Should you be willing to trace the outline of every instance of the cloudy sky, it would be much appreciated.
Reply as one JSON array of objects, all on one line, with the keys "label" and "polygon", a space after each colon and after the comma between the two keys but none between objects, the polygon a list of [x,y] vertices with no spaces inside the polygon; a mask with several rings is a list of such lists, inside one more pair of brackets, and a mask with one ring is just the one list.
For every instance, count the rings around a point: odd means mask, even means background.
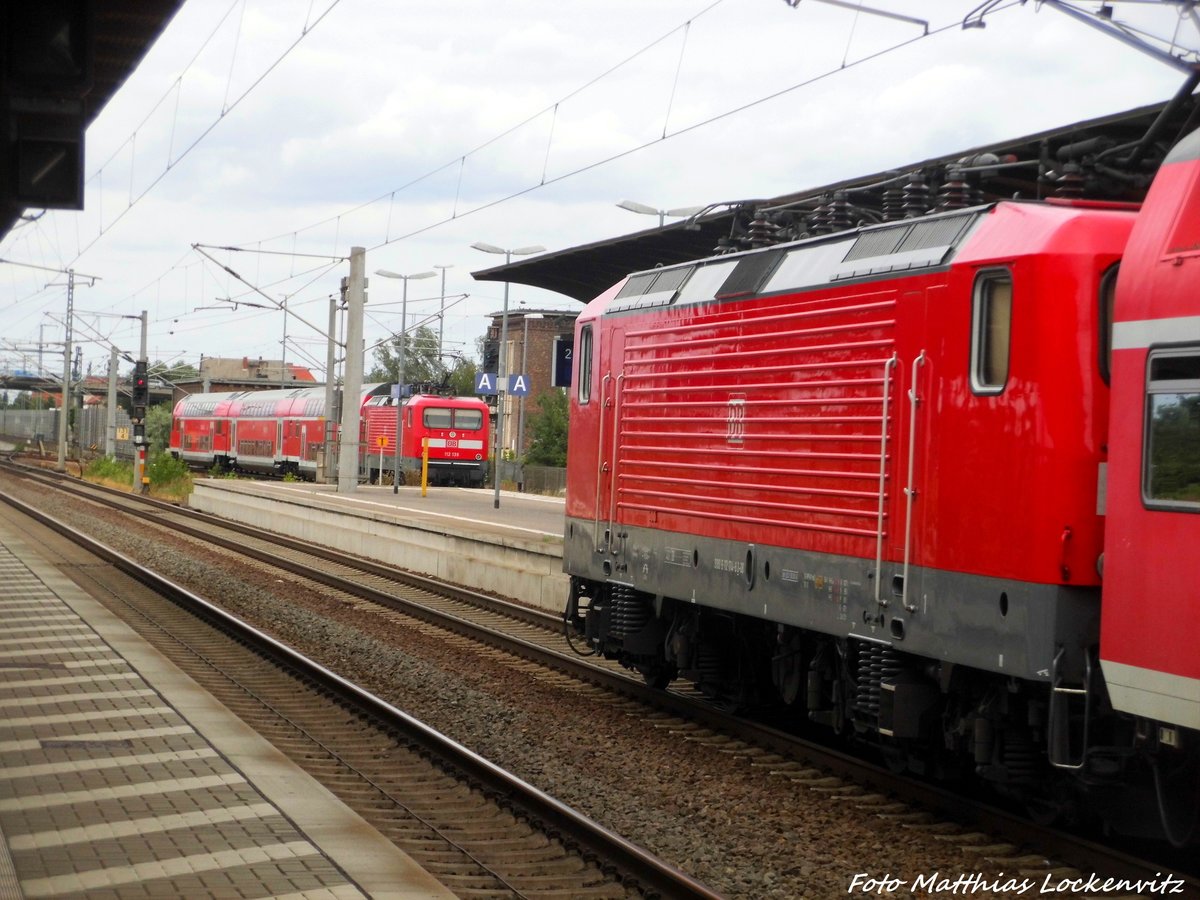
[{"label": "cloudy sky", "polygon": [[[960,27],[979,0],[866,0],[865,7],[928,20],[929,27],[812,0],[792,6],[782,0],[442,0],[189,0],[88,133],[86,211],[53,213],[15,229],[0,245],[0,259],[50,268],[70,268],[98,279],[75,294],[85,359],[98,374],[107,366],[107,340],[136,351],[136,324],[122,317],[148,310],[150,359],[198,363],[201,356],[280,358],[284,313],[259,307],[287,300],[287,359],[323,369],[328,296],[337,292],[351,245],[368,248],[368,344],[400,329],[401,282],[373,276],[377,268],[408,274],[446,268],[446,350],[469,353],[502,299],[502,285],[472,281],[469,273],[503,261],[470,248],[473,242],[554,250],[652,227],[657,221],[616,208],[623,198],[666,209],[785,193],[1167,99],[1183,84],[1180,72],[1043,5],[1006,3],[986,17],[986,29]],[[62,338],[65,280],[40,269],[0,265],[0,339],[24,348]],[[1171,4],[1116,3],[1117,15],[1169,37],[1177,24]],[[409,327],[438,309],[441,281],[435,277],[408,285]],[[571,308],[568,299],[514,284],[511,306]],[[0,349],[0,365],[28,368],[32,355]],[[1186,22],[1177,31],[1184,46],[1197,47],[1195,27]]]}]

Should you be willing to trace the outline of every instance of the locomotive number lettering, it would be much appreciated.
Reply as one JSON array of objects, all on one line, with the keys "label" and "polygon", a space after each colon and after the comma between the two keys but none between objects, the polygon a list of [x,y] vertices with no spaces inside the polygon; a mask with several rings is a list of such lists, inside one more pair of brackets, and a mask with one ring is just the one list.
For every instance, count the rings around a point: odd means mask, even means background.
[{"label": "locomotive number lettering", "polygon": [[738,560],[733,560],[722,558],[714,558],[714,569],[717,571],[729,572],[738,575],[745,575],[745,562]]},{"label": "locomotive number lettering", "polygon": [[727,408],[727,442],[731,444],[743,444],[745,431],[745,395],[735,395],[730,397]]}]

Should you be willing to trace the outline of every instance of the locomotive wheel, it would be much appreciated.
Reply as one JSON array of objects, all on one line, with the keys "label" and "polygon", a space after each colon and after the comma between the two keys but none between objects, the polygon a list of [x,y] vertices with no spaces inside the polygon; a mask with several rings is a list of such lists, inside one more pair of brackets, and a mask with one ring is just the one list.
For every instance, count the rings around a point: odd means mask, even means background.
[{"label": "locomotive wheel", "polygon": [[1041,827],[1051,827],[1062,815],[1062,808],[1049,798],[1039,798],[1024,801],[1025,811],[1030,820]]},{"label": "locomotive wheel", "polygon": [[892,773],[898,775],[906,774],[909,770],[908,754],[904,749],[888,742],[884,742],[881,747],[881,754],[888,770]]},{"label": "locomotive wheel", "polygon": [[636,668],[642,676],[645,683],[650,687],[661,690],[666,688],[677,676],[676,667],[664,663],[653,666],[640,666]]}]

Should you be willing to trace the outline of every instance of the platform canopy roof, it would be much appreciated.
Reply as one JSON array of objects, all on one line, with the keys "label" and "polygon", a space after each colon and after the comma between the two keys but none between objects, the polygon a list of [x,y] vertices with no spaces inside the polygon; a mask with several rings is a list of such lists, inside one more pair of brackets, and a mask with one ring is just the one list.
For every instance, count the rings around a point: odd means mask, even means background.
[{"label": "platform canopy roof", "polygon": [[27,210],[83,208],[84,132],[122,85],[181,7],[185,0],[10,0],[0,5],[0,113],[4,119],[0,143],[0,239],[10,231]]},{"label": "platform canopy roof", "polygon": [[1139,202],[1164,155],[1179,138],[1200,125],[1200,110],[1193,92],[1200,81],[1200,74],[1188,79],[1172,101],[973,148],[963,149],[894,169],[770,198],[751,198],[714,203],[694,218],[516,261],[471,273],[476,280],[512,282],[550,290],[586,303],[632,272],[704,258],[718,252],[735,251],[905,215],[896,208],[925,201],[924,211],[1009,198],[1069,197]]}]

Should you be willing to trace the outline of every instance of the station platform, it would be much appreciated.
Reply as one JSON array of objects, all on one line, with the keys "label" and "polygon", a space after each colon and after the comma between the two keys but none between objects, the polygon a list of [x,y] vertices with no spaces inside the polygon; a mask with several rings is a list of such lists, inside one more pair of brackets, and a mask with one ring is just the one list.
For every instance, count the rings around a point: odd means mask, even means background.
[{"label": "station platform", "polygon": [[126,626],[69,580],[11,525],[0,519],[0,900],[28,898],[256,898],[444,898],[452,894]]},{"label": "station platform", "polygon": [[359,484],[352,492],[340,493],[336,486],[311,483],[219,478],[196,480],[197,484],[256,491],[264,495],[303,496],[311,503],[326,503],[348,510],[395,512],[411,524],[490,536],[515,542],[556,543],[563,537],[564,498],[501,490],[499,498],[491,488],[471,488],[430,485],[424,495],[418,485],[402,485],[398,487]]},{"label": "station platform", "polygon": [[562,613],[569,590],[569,580],[563,572],[562,546],[565,504],[562,498],[502,491],[497,508],[494,490],[430,486],[423,497],[420,486],[358,486],[351,492],[339,493],[335,485],[242,479],[197,478],[189,502],[190,508],[371,559],[470,588],[510,598],[553,613]]}]

